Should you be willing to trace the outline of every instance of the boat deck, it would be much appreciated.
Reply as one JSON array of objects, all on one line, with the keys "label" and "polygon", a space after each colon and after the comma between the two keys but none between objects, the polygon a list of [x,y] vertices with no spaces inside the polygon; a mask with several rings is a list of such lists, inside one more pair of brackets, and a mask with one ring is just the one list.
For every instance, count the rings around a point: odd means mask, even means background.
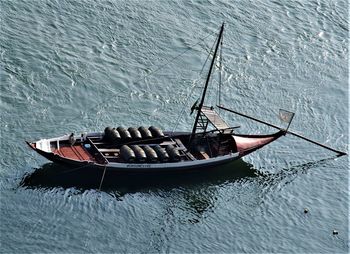
[{"label": "boat deck", "polygon": [[[99,159],[103,159],[107,162],[125,162],[121,156],[120,149],[121,145],[115,144],[115,145],[105,142],[101,140],[90,138],[89,141],[90,146],[87,150],[95,156],[97,155],[101,158]],[[173,139],[169,139],[154,143],[146,142],[129,142],[134,143],[141,147],[145,145],[153,146],[154,145],[158,145],[164,148],[169,145],[171,145],[179,151],[181,161],[197,160],[187,149],[179,138],[175,138]]]},{"label": "boat deck", "polygon": [[66,146],[62,146],[58,149],[54,150],[54,154],[55,153],[63,157],[75,160],[82,161],[95,161],[94,157],[80,144],[77,144],[77,145],[70,146],[72,145]]},{"label": "boat deck", "polygon": [[[206,160],[214,157],[228,154],[231,150],[231,145],[224,142],[229,142],[227,138],[232,139],[228,136],[222,140],[220,136],[201,138],[196,141],[196,148],[188,149],[185,145],[189,138],[189,134],[181,135],[178,134],[173,137],[166,137],[157,139],[133,140],[126,142],[120,142],[114,143],[104,139],[103,136],[99,135],[86,137],[85,141],[77,138],[73,144],[68,140],[54,140],[50,142],[51,150],[54,153],[64,158],[79,161],[85,161],[96,162],[100,164],[117,163],[156,163],[186,161]],[[139,146],[142,150],[146,146],[152,149],[152,147],[159,146],[167,153],[169,153],[169,157],[165,160],[149,155],[145,157],[135,157],[131,160],[125,158],[125,154],[120,150],[123,146],[128,145],[130,149],[134,144]],[[176,155],[170,155],[171,150],[176,150]]]}]

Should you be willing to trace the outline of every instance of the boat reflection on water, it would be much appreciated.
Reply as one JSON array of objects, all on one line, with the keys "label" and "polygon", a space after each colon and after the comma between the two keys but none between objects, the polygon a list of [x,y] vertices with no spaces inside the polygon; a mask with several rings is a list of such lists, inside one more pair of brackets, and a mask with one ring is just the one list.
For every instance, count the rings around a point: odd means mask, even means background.
[{"label": "boat reflection on water", "polygon": [[[226,186],[236,182],[247,181],[258,176],[257,172],[252,165],[240,159],[222,166],[195,172],[180,173],[152,174],[139,174],[135,175],[127,174],[112,174],[107,171],[103,182],[102,191],[118,201],[122,201],[127,194],[141,193],[162,198],[166,204],[162,215],[169,221],[178,220],[192,224],[197,223],[215,208],[218,197],[218,190]],[[98,171],[85,168],[78,170],[73,170],[54,163],[47,163],[30,174],[25,175],[22,179],[20,186],[26,188],[34,189],[61,188],[75,188],[74,195],[78,195],[94,189],[98,191],[103,172],[102,170]],[[106,202],[106,198],[98,200],[102,202]],[[177,210],[183,211],[174,215],[174,213]],[[160,227],[165,226],[160,222]],[[97,193],[93,191],[90,193]]]},{"label": "boat reflection on water", "polygon": [[[107,171],[103,184],[102,189],[104,193],[119,201],[123,200],[126,194],[141,193],[153,196],[161,197],[166,205],[163,207],[162,218],[166,218],[167,224],[164,226],[163,219],[159,221],[161,228],[169,226],[169,224],[178,222],[194,224],[200,222],[215,210],[222,194],[222,190],[230,186],[236,186],[235,190],[242,187],[247,188],[246,182],[250,182],[258,187],[259,192],[252,195],[257,197],[256,202],[258,203],[262,200],[266,200],[265,196],[269,193],[277,190],[292,182],[299,175],[308,172],[311,168],[325,164],[335,158],[329,158],[309,163],[301,164],[290,168],[284,169],[277,173],[273,174],[265,174],[258,171],[250,164],[240,159],[223,166],[197,172],[182,174],[166,174],[162,175],[158,174],[151,175],[147,174],[143,175],[112,175]],[[55,187],[66,188],[75,187],[74,195],[79,195],[83,192],[98,189],[103,172],[99,171],[92,171],[87,172],[87,168],[76,170],[65,168],[58,164],[52,163],[47,163],[30,174],[24,176],[21,182],[21,186],[27,188],[53,188]],[[240,192],[240,199],[250,202],[255,202],[248,187],[244,193]],[[104,203],[110,199],[99,199]],[[236,194],[228,194],[231,196]]]},{"label": "boat reflection on water", "polygon": [[[117,191],[123,193],[132,193],[142,191],[149,191],[158,189],[165,190],[180,187],[188,187],[198,185],[218,185],[248,177],[256,177],[258,174],[251,164],[247,163],[240,159],[226,165],[209,169],[205,169],[201,171],[189,172],[183,174],[179,173],[151,174],[123,174],[111,173],[107,171],[103,181],[102,190],[107,191]],[[103,170],[92,170],[88,168],[73,170],[54,163],[48,163],[37,169],[32,173],[25,175],[22,180],[20,186],[32,188],[40,187],[44,188],[49,187],[61,187],[66,188],[75,187],[81,189],[98,189],[102,178]]]}]

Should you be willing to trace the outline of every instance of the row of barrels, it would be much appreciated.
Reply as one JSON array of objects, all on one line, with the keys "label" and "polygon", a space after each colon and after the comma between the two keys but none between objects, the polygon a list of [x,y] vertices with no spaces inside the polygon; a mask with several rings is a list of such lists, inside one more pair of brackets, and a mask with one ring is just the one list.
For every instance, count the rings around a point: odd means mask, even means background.
[{"label": "row of barrels", "polygon": [[123,145],[120,149],[120,153],[123,160],[129,163],[137,162],[141,163],[145,163],[147,162],[151,163],[164,162],[176,162],[180,161],[180,155],[178,150],[172,145],[167,145],[164,149],[159,145],[150,146],[146,145],[138,146],[140,145]]},{"label": "row of barrels", "polygon": [[138,128],[130,127],[127,129],[123,127],[119,126],[118,128],[106,127],[104,131],[104,137],[107,142],[114,143],[124,142],[131,141],[135,141],[145,139],[157,138],[161,138],[164,137],[164,132],[163,134],[162,130],[157,127],[152,126],[147,129],[146,127],[142,126]]}]

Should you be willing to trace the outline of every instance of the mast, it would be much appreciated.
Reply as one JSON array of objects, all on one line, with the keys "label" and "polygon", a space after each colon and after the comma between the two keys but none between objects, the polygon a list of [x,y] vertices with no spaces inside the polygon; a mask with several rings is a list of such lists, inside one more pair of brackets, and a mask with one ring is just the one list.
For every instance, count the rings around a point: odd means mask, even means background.
[{"label": "mast", "polygon": [[223,58],[222,54],[223,48],[223,36],[222,36],[220,48],[220,55],[219,70],[220,68],[219,77],[219,87],[218,92],[219,96],[218,101],[219,105],[221,105],[221,92],[222,80],[222,76],[223,64],[222,66]]},{"label": "mast", "polygon": [[206,81],[204,89],[202,95],[200,103],[197,110],[198,110],[197,113],[193,127],[189,143],[191,143],[192,140],[196,132],[198,120],[199,120],[200,115],[204,102],[206,94],[212,71],[216,58],[218,49],[222,38],[224,27],[224,23],[223,23],[220,30],[219,34],[218,39],[214,53],[214,54],[210,67],[208,75]]}]

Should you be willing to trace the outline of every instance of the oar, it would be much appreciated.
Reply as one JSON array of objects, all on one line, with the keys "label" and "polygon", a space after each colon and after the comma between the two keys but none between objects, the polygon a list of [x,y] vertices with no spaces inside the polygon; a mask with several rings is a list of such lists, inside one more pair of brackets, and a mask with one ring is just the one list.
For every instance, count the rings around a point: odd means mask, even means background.
[{"label": "oar", "polygon": [[[336,153],[338,153],[339,156],[347,155],[347,153],[334,149],[318,142],[312,140],[294,132],[287,130],[286,132],[290,134],[305,140],[322,147],[326,149],[330,150]],[[269,126],[277,129],[281,130],[283,129],[279,127],[270,123],[266,122],[250,116],[237,112],[231,109],[226,108],[222,106],[217,105],[217,107],[218,107],[229,112],[234,113],[239,115],[250,119],[258,122]]]}]

